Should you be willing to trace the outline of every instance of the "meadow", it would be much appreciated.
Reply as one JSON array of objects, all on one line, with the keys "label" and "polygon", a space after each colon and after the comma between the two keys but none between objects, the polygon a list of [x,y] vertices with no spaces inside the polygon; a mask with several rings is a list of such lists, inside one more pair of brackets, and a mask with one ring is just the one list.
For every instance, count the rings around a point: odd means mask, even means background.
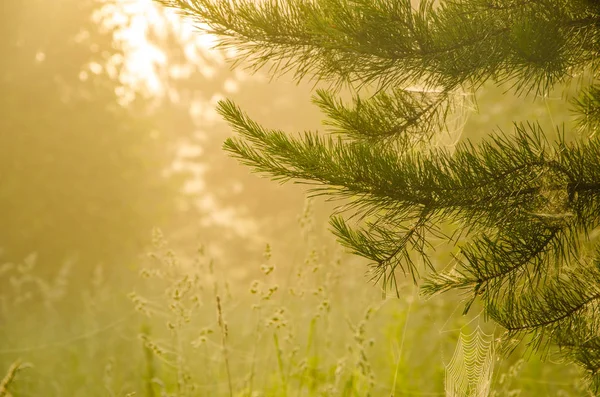
[{"label": "meadow", "polygon": [[[320,233],[321,226],[307,206],[295,232],[294,247],[266,246],[262,257],[249,258],[247,263],[223,264],[211,259],[200,247],[194,256],[182,256],[169,247],[168,238],[155,229],[148,253],[120,275],[99,266],[90,280],[76,281],[69,277],[73,264],[66,263],[54,277],[47,279],[36,275],[43,259],[32,254],[19,263],[1,265],[0,348],[1,396],[332,396],[444,396],[445,366],[451,359],[461,331],[468,334],[479,326],[491,334],[495,329],[478,315],[461,317],[460,296],[444,295],[425,301],[408,279],[400,285],[400,297],[387,293],[384,297],[380,288],[369,280],[364,262],[345,253],[327,233]],[[580,396],[584,387],[575,368],[555,363],[542,363],[535,357],[520,360],[519,353],[495,363],[491,396]]]}]

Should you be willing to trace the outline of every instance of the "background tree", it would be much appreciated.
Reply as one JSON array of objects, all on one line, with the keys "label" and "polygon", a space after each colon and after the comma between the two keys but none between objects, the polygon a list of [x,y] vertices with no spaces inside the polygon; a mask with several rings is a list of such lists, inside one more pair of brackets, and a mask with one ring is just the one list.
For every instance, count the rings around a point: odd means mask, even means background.
[{"label": "background tree", "polygon": [[[240,136],[226,141],[225,148],[257,171],[280,180],[295,180],[316,184],[315,191],[347,200],[342,209],[351,211],[350,220],[341,216],[332,217],[331,226],[343,245],[372,262],[375,277],[393,285],[397,271],[410,275],[419,283],[421,271],[430,272],[422,284],[425,294],[461,289],[467,293],[465,314],[478,297],[486,315],[507,330],[502,340],[507,351],[525,337],[531,349],[557,353],[580,364],[590,377],[593,391],[600,385],[600,337],[598,333],[600,285],[600,256],[596,233],[600,208],[600,143],[597,136],[600,90],[596,85],[600,30],[600,4],[592,1],[509,1],[471,0],[436,2],[424,1],[415,9],[409,1],[336,0],[251,2],[238,0],[162,0],[207,26],[206,30],[221,37],[221,45],[238,47],[238,60],[246,60],[256,69],[268,64],[274,74],[291,72],[298,81],[307,77],[331,82],[333,89],[317,91],[313,100],[327,116],[333,137],[309,131],[295,137],[264,127],[252,120],[231,101],[220,102],[219,111]],[[539,120],[515,124],[513,133],[497,133],[477,144],[466,142],[451,150],[430,145],[433,139],[447,128],[447,122],[462,95],[478,89],[486,82],[509,85],[510,91],[522,96],[545,97],[562,85],[570,84],[573,90],[564,92],[572,104],[576,123],[559,126],[558,140]],[[457,247],[454,261],[444,270],[429,259],[440,238]],[[335,89],[343,85],[375,88],[373,96],[357,92],[349,104],[338,99]]]},{"label": "background tree", "polygon": [[[294,120],[293,111],[297,109],[286,85],[271,85],[268,95],[278,101],[277,105],[255,100],[257,79],[246,78],[228,69],[219,55],[210,56],[177,26],[177,22],[156,5],[154,26],[147,20],[147,41],[164,60],[154,65],[151,55],[135,71],[127,64],[129,55],[139,49],[129,48],[122,31],[140,23],[140,17],[123,8],[142,7],[142,2],[82,1],[63,0],[51,9],[44,3],[6,4],[0,41],[0,83],[3,89],[0,146],[0,175],[4,182],[0,188],[0,216],[5,227],[0,232],[0,246],[3,260],[17,262],[36,251],[44,269],[51,275],[68,258],[79,257],[76,268],[86,272],[100,262],[107,266],[128,263],[146,247],[153,227],[160,227],[180,247],[184,246],[194,253],[199,244],[206,244],[211,254],[226,261],[237,261],[262,252],[265,238],[282,235],[281,230],[296,222],[295,215],[302,209],[303,197],[298,192],[267,183],[258,184],[233,160],[219,150],[228,133],[228,126],[217,117],[209,117],[216,98],[243,86],[236,99],[255,103],[253,110],[287,126]],[[150,93],[138,84],[148,69],[153,70],[155,81],[161,86]],[[278,191],[280,198],[267,200],[254,192]],[[43,20],[52,15],[52,23]]]},{"label": "background tree", "polygon": [[5,251],[4,259],[16,261],[36,251],[50,274],[68,257],[76,253],[80,259],[78,269],[89,269],[99,262],[127,262],[145,245],[152,227],[165,225],[175,209],[174,198],[182,182],[174,178],[164,178],[163,172],[173,160],[174,150],[166,135],[157,133],[150,111],[151,101],[138,94],[126,105],[122,104],[124,88],[119,78],[122,67],[123,53],[114,43],[114,29],[96,21],[103,3],[95,1],[66,1],[50,4],[44,1],[10,2],[3,5],[0,45],[0,107],[2,114],[0,121],[0,216],[3,226],[0,232],[0,245]]}]

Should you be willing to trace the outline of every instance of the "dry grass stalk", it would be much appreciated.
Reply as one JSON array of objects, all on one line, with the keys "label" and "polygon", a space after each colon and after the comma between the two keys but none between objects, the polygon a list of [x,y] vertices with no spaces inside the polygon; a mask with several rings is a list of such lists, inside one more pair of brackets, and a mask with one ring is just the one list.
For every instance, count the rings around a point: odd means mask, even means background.
[{"label": "dry grass stalk", "polygon": [[233,395],[233,388],[230,369],[229,365],[229,361],[227,345],[228,329],[223,317],[223,313],[221,305],[221,299],[219,295],[216,295],[217,313],[218,319],[218,323],[221,330],[221,338],[223,354],[227,375],[228,384],[229,390],[229,395],[232,397]]},{"label": "dry grass stalk", "polygon": [[8,388],[15,378],[18,371],[22,368],[22,364],[21,360],[17,359],[9,368],[7,373],[0,383],[0,397],[8,397],[12,395],[9,392]]}]

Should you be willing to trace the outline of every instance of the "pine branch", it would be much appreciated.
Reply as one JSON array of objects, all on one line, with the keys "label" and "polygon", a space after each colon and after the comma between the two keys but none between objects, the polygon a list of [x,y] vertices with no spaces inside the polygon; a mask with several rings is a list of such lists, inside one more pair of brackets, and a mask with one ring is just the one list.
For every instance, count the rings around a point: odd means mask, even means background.
[{"label": "pine branch", "polygon": [[368,100],[361,100],[359,96],[355,98],[352,107],[345,105],[330,92],[325,90],[317,90],[317,95],[313,100],[329,118],[324,124],[334,127],[333,132],[357,140],[362,140],[374,144],[396,144],[401,152],[405,150],[430,141],[432,136],[444,128],[444,123],[450,108],[449,100],[446,93],[440,92],[424,92],[395,89],[391,93],[381,92]]},{"label": "pine branch", "polygon": [[[538,123],[514,124],[514,134],[497,133],[477,145],[465,141],[453,151],[427,147],[427,143],[444,128],[457,91],[476,89],[484,82],[509,83],[518,94],[546,95],[554,86],[585,72],[596,78],[600,64],[600,5],[588,0],[483,0],[423,1],[418,9],[413,9],[409,0],[160,0],[194,19],[202,29],[219,37],[221,46],[237,49],[236,62],[247,61],[253,70],[269,65],[271,76],[291,72],[296,82],[307,78],[328,81],[334,89],[346,84],[356,89],[373,84],[378,92],[367,101],[356,95],[349,105],[335,98],[334,91],[319,90],[313,100],[329,118],[325,123],[336,136],[307,132],[294,136],[259,125],[230,101],[220,102],[219,111],[238,135],[225,141],[224,149],[256,171],[283,182],[292,180],[313,185],[312,193],[344,200],[339,214],[350,212],[355,225],[338,215],[330,223],[339,240],[351,251],[372,261],[375,279],[394,284],[397,269],[411,276],[416,283],[419,277],[418,258],[433,270],[430,260],[432,236],[460,246],[453,270],[432,274],[422,287],[426,295],[461,288],[470,293],[465,312],[476,299],[481,299],[486,315],[507,328],[509,338],[531,337],[531,348],[542,350],[551,344],[558,347],[565,358],[575,360],[587,370],[593,383],[600,388],[600,254],[592,261],[584,259],[591,243],[589,236],[600,224],[600,137],[594,135],[600,124],[600,87],[588,87],[573,104],[580,127],[590,130],[590,139],[567,143],[563,137],[550,145]],[[455,236],[441,235],[441,223],[452,222],[461,231]]]},{"label": "pine branch", "polygon": [[[559,249],[552,242],[560,243],[560,228],[550,228],[546,225],[539,223],[531,225],[509,225],[504,232],[495,238],[485,235],[460,248],[462,258],[458,259],[458,267],[446,273],[439,273],[431,275],[422,286],[422,292],[426,295],[431,295],[453,289],[471,289],[474,297],[481,295],[485,296],[485,301],[492,301],[499,296],[508,276],[515,281],[521,278],[513,273],[527,273],[528,266],[533,264],[534,278],[538,278],[547,271],[547,267],[542,265],[543,261],[542,255],[550,251]],[[515,290],[517,285],[512,285],[510,290]]]},{"label": "pine branch", "polygon": [[[522,338],[525,334],[534,336],[529,345],[536,349],[542,348],[552,342],[559,346],[563,346],[563,330],[571,330],[587,322],[600,321],[599,313],[600,305],[600,274],[598,257],[591,263],[569,261],[569,268],[561,270],[556,276],[548,277],[545,283],[532,287],[525,293],[505,296],[507,298],[490,301],[486,308],[489,316],[507,329],[509,336]],[[572,336],[567,338],[565,347],[574,343]],[[590,335],[586,334],[584,339],[576,343],[581,343],[589,339]],[[597,327],[593,332],[596,337],[600,336]],[[589,329],[588,325],[581,329]]]},{"label": "pine branch", "polygon": [[579,114],[577,120],[579,127],[591,130],[592,134],[597,134],[597,129],[600,124],[600,86],[594,85],[585,90],[581,93],[579,98],[577,98],[572,101],[575,107],[575,109]]},{"label": "pine branch", "polygon": [[176,8],[199,23],[200,28],[219,37],[221,47],[236,47],[238,61],[246,61],[255,71],[270,63],[272,74],[293,72],[295,80],[300,81],[308,76],[312,79],[330,81],[334,86],[374,84],[381,88],[404,87],[417,84],[450,92],[464,85],[478,86],[489,79],[513,81],[517,91],[543,93],[575,71],[583,68],[599,53],[594,45],[583,44],[595,39],[596,24],[574,24],[588,17],[582,11],[569,6],[567,1],[546,0],[519,2],[520,6],[496,7],[488,1],[472,2],[443,2],[440,7],[434,7],[434,2],[422,1],[419,10],[413,10],[410,0],[390,1],[384,0],[268,0],[255,3],[248,0],[158,0],[163,4]]},{"label": "pine branch", "polygon": [[[448,219],[460,220],[467,230],[488,230],[506,224],[506,234],[500,233],[497,241],[485,235],[463,250],[470,276],[442,278],[427,287],[433,293],[455,287],[483,286],[536,259],[550,242],[558,230],[579,226],[589,228],[574,212],[570,215],[570,209],[577,208],[577,200],[572,196],[583,197],[584,187],[592,189],[573,173],[575,161],[589,161],[589,154],[582,151],[580,160],[572,156],[566,165],[560,154],[567,152],[564,141],[552,148],[544,141],[539,126],[518,126],[512,141],[506,136],[497,136],[475,148],[469,144],[459,145],[453,155],[439,148],[426,153],[401,153],[360,141],[345,141],[309,132],[295,139],[279,131],[267,130],[253,121],[230,101],[220,103],[219,111],[244,139],[228,139],[224,147],[260,172],[282,180],[294,179],[317,185],[314,191],[344,198],[353,198],[355,203],[347,207],[374,219],[366,229],[353,230],[338,218],[332,225],[340,240],[354,252],[373,261],[380,275],[400,267],[414,276],[417,272],[407,248],[424,247],[425,236],[436,229],[435,224]],[[554,251],[563,252],[568,243],[561,239]]]},{"label": "pine branch", "polygon": [[428,246],[427,237],[433,233],[434,225],[430,222],[427,210],[423,210],[415,216],[416,220],[411,225],[403,226],[397,223],[381,225],[377,223],[369,223],[367,228],[352,229],[342,217],[333,217],[330,222],[334,233],[342,244],[350,249],[352,253],[365,257],[373,262],[374,272],[373,281],[378,282],[383,279],[391,285],[397,284],[395,279],[396,269],[402,270],[405,275],[410,274],[416,284],[419,277],[419,271],[415,264],[411,253],[417,253],[426,265],[432,270],[434,269],[425,250]]}]

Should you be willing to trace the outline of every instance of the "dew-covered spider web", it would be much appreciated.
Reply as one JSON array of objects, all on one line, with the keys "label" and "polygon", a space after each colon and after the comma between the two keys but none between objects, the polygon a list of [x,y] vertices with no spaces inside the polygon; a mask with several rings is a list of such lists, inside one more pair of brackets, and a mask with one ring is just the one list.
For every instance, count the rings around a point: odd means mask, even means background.
[{"label": "dew-covered spider web", "polygon": [[477,329],[470,334],[465,334],[461,332],[457,346],[451,361],[446,365],[445,378],[445,389],[447,397],[485,397],[489,395],[492,378],[494,358],[494,340],[493,335],[485,334],[478,326]]}]

